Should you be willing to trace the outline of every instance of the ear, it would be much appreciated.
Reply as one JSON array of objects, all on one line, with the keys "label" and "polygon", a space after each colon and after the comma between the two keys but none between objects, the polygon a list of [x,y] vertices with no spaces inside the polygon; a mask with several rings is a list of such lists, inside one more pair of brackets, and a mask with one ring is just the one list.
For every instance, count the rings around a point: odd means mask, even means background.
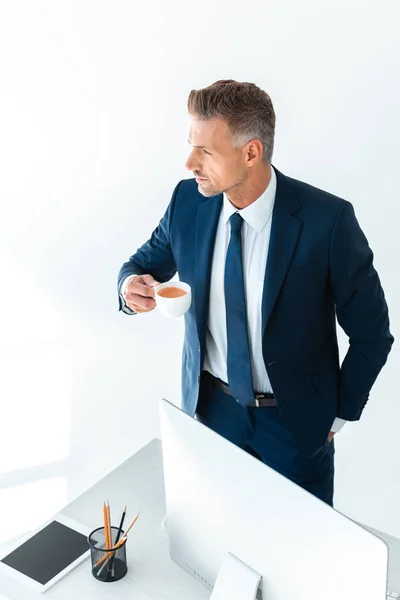
[{"label": "ear", "polygon": [[249,167],[253,166],[262,160],[263,152],[263,146],[259,139],[253,139],[246,144],[245,149],[245,158],[246,162]]}]

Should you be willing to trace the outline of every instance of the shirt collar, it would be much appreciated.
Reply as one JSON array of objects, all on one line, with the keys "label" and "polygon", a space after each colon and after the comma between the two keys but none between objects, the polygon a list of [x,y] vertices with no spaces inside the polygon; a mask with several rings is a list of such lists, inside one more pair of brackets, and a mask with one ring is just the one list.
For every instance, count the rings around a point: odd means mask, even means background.
[{"label": "shirt collar", "polygon": [[269,219],[272,213],[276,193],[277,181],[275,171],[271,165],[271,179],[266,189],[259,198],[243,209],[238,210],[230,201],[225,193],[223,193],[223,221],[226,225],[231,217],[237,211],[249,225],[259,233],[262,231]]}]

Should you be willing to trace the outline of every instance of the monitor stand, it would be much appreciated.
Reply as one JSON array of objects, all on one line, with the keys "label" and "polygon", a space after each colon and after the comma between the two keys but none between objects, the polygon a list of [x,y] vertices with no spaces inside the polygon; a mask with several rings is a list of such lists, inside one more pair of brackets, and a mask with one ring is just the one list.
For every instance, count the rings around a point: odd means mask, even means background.
[{"label": "monitor stand", "polygon": [[232,554],[228,553],[222,563],[210,600],[256,600],[258,588],[261,580],[261,575],[256,572]]}]

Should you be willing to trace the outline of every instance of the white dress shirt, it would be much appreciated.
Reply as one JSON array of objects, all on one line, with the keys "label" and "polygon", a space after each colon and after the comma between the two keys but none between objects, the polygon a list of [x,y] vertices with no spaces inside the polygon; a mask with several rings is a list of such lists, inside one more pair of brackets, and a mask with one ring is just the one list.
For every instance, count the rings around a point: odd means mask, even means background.
[{"label": "white dress shirt", "polygon": [[[244,221],[242,228],[242,251],[244,280],[253,389],[258,392],[273,392],[263,358],[262,347],[262,300],[264,281],[270,238],[272,215],[275,199],[277,183],[275,170],[271,166],[271,179],[267,188],[259,198],[244,209],[238,210],[229,200],[224,192],[223,203],[217,228],[212,264],[209,312],[206,335],[205,359],[203,368],[224,382],[228,382],[227,369],[227,340],[224,283],[225,260],[230,239],[230,227],[229,218],[238,211]],[[347,421],[336,418],[331,428],[332,432],[338,432]],[[129,276],[124,280],[121,292],[124,297],[127,285],[133,276]]]}]

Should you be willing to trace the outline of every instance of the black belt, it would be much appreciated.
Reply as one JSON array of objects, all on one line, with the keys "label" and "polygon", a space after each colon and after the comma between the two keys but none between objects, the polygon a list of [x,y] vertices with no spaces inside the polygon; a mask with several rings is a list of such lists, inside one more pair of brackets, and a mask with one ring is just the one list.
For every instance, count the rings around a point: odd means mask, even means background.
[{"label": "black belt", "polygon": [[[277,403],[273,393],[260,393],[254,392],[254,401],[247,406],[254,407],[276,407]],[[212,385],[217,388],[222,390],[226,394],[233,396],[228,385],[223,382],[219,379],[215,377],[210,373],[206,371],[202,372],[205,373],[212,378]]]}]

